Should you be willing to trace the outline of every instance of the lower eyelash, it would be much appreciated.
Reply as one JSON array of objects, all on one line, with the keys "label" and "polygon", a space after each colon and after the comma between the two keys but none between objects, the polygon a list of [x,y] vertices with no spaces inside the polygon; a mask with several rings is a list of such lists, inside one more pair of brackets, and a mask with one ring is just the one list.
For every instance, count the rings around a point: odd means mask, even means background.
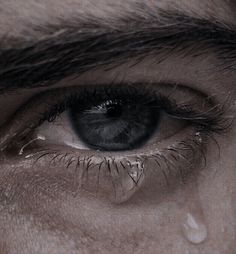
[{"label": "lower eyelash", "polygon": [[[200,140],[198,135],[187,139],[160,151],[157,151],[150,155],[135,155],[131,157],[116,158],[115,156],[108,156],[104,157],[97,155],[86,156],[80,155],[76,155],[70,152],[64,153],[51,149],[38,151],[34,153],[31,152],[23,157],[32,162],[32,167],[38,167],[43,159],[43,167],[48,169],[52,167],[55,168],[63,168],[63,171],[68,171],[72,169],[74,172],[74,178],[78,186],[74,186],[76,191],[81,187],[86,189],[87,185],[91,185],[88,175],[93,174],[97,176],[97,180],[93,180],[93,186],[95,183],[96,195],[100,189],[101,173],[107,175],[114,186],[114,194],[116,191],[116,183],[118,178],[124,174],[131,179],[136,187],[139,188],[140,183],[139,179],[148,175],[162,176],[167,185],[169,185],[172,178],[178,179],[183,183],[187,180],[188,176],[195,169],[196,161],[199,164],[200,159],[204,162],[206,158],[206,146],[207,144],[206,135],[202,135]],[[141,177],[135,178],[130,172],[134,169],[138,169]]]},{"label": "lower eyelash", "polygon": [[[73,171],[70,177],[75,184],[73,192],[76,194],[79,187],[86,188],[94,183],[97,194],[102,186],[100,183],[103,173],[107,176],[114,187],[114,192],[116,192],[116,181],[123,175],[129,178],[138,189],[141,185],[140,177],[135,178],[132,169],[140,170],[138,176],[145,177],[152,175],[159,177],[162,176],[168,186],[173,179],[185,182],[190,174],[199,166],[199,160],[203,162],[201,168],[206,164],[206,157],[208,141],[211,137],[213,139],[215,133],[220,133],[226,130],[231,124],[224,116],[225,111],[217,105],[204,112],[198,112],[193,111],[191,106],[184,106],[170,105],[166,103],[169,115],[176,118],[187,121],[191,127],[191,130],[195,133],[185,139],[160,151],[155,151],[149,155],[137,154],[132,156],[124,155],[123,157],[115,155],[103,156],[95,151],[90,155],[80,155],[76,152],[61,152],[56,149],[51,148],[40,150],[40,148],[28,146],[24,147],[28,149],[19,154],[19,152],[22,147],[19,137],[22,137],[25,145],[29,133],[32,133],[37,126],[29,127],[29,132],[21,134],[20,130],[25,126],[19,126],[17,121],[14,122],[15,126],[11,126],[15,133],[20,135],[13,136],[16,140],[16,148],[13,144],[13,149],[18,149],[19,159],[26,160],[31,172],[37,170],[42,161],[42,169],[50,171],[50,167],[56,167],[53,177],[57,178],[69,171]],[[10,145],[5,153],[9,152],[13,143],[13,137],[9,137],[7,128],[4,134],[0,134],[9,138],[1,139],[0,144],[4,149],[9,143]],[[42,187],[45,193],[51,188],[61,188],[56,183],[55,186]],[[38,115],[34,118],[29,118],[33,111],[30,111],[27,118],[29,122],[35,122],[32,120],[38,120]],[[90,182],[88,177],[91,172],[98,178]],[[25,121],[25,112],[21,112],[22,121]],[[57,172],[62,169],[58,177]],[[37,177],[34,177],[34,181],[37,181]]]}]

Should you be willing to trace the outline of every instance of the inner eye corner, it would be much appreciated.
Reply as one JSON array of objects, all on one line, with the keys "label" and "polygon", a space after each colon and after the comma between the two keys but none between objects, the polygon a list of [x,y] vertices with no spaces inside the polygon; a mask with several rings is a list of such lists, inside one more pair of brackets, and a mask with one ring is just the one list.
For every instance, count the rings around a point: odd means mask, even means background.
[{"label": "inner eye corner", "polygon": [[[173,96],[173,102],[170,98],[156,90],[153,94],[153,89],[145,88],[143,92],[139,87],[132,87],[132,89],[122,86],[120,88],[117,86],[107,90],[105,86],[91,88],[87,87],[76,91],[72,90],[61,95],[60,103],[53,106],[53,111],[44,116],[45,119],[54,123],[58,118],[60,121],[58,126],[66,124],[60,118],[63,111],[68,112],[67,118],[70,122],[71,127],[70,131],[76,132],[70,137],[64,132],[60,135],[55,136],[57,130],[46,131],[39,127],[35,131],[41,130],[38,134],[45,137],[45,139],[51,143],[55,142],[59,144],[63,143],[63,138],[67,138],[67,145],[88,149],[105,151],[120,152],[140,149],[152,139],[162,120],[162,114],[168,109],[169,116],[172,117],[176,114],[174,107],[178,107],[177,95]],[[179,121],[185,120],[183,116],[193,112],[183,112],[187,109],[183,107],[182,111],[178,117]],[[168,125],[164,132],[174,127]],[[79,139],[81,143],[77,145],[75,144]]]}]

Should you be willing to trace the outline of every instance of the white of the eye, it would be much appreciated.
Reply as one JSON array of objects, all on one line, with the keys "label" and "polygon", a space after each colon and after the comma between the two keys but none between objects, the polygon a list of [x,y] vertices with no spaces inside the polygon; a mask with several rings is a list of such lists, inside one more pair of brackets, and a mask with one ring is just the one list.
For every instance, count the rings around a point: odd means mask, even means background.
[{"label": "white of the eye", "polygon": [[59,116],[52,122],[45,122],[40,126],[36,129],[35,134],[37,136],[41,136],[45,137],[45,141],[50,144],[60,145],[64,145],[78,149],[89,149],[79,138],[78,136],[73,129],[68,114],[68,112],[64,112]]},{"label": "white of the eye", "polygon": [[[35,130],[35,135],[36,139],[39,137],[44,137],[46,143],[53,145],[62,145],[70,147],[77,149],[86,150],[91,150],[79,137],[75,131],[71,123],[69,116],[68,111],[66,111],[60,115],[52,122],[48,122],[46,121],[40,126]],[[180,130],[185,126],[185,122],[181,120],[172,119],[172,118],[165,114],[164,114],[161,119],[160,125],[157,129],[157,131],[153,137],[147,142],[153,142],[153,139],[157,140],[161,140],[166,138],[176,133]]]}]

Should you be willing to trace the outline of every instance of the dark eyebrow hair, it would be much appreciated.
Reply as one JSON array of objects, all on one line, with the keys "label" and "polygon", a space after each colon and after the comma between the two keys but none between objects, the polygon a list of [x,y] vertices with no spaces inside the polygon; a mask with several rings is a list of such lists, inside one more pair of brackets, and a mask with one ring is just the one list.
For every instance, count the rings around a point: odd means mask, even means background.
[{"label": "dark eyebrow hair", "polygon": [[[0,91],[13,90],[20,88],[32,88],[52,85],[61,80],[67,77],[81,74],[94,69],[114,64],[116,66],[125,62],[130,59],[136,59],[140,61],[149,55],[159,55],[161,59],[165,59],[174,53],[184,56],[190,55],[195,57],[200,55],[209,54],[210,49],[221,60],[224,67],[235,69],[236,59],[236,29],[233,25],[221,23],[217,21],[191,17],[182,13],[170,12],[163,12],[157,16],[144,19],[131,17],[123,22],[124,25],[116,28],[108,27],[99,24],[92,24],[88,23],[80,24],[80,28],[70,27],[57,35],[47,37],[38,41],[24,43],[20,48],[0,48]],[[55,27],[55,32],[59,29]]]}]

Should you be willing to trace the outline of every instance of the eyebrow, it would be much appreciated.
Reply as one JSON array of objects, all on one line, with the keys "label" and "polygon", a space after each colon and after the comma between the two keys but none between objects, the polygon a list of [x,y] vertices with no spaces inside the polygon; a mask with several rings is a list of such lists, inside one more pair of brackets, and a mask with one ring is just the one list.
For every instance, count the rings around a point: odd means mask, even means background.
[{"label": "eyebrow", "polygon": [[[57,82],[67,77],[80,75],[96,68],[122,64],[131,59],[135,59],[139,61],[150,55],[155,56],[159,55],[160,59],[165,60],[173,54],[178,54],[181,56],[191,56],[196,57],[202,55],[208,55],[211,50],[222,63],[225,69],[235,69],[236,65],[236,28],[230,24],[223,24],[222,22],[192,17],[181,13],[171,12],[158,13],[158,17],[151,16],[144,19],[138,16],[127,18],[122,26],[114,28],[99,24],[84,23],[77,27],[76,26],[70,27],[57,35],[52,36],[33,42],[22,42],[21,47],[4,49],[0,44],[0,92],[25,88],[33,88],[45,86],[52,86]],[[55,33],[59,28],[55,26]]]}]

